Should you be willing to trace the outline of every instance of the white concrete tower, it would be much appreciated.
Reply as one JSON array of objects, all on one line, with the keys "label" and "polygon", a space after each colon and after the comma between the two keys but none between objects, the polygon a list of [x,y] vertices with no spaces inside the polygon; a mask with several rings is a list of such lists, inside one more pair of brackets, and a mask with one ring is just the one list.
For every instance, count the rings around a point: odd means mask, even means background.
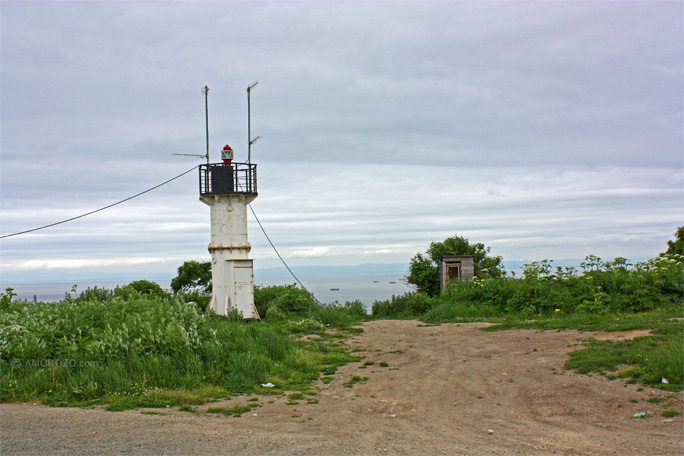
[{"label": "white concrete tower", "polygon": [[223,151],[223,163],[200,165],[200,200],[210,206],[211,230],[211,240],[208,249],[212,256],[212,297],[209,305],[218,315],[226,315],[235,309],[246,319],[260,319],[254,303],[253,274],[253,262],[248,257],[251,247],[248,241],[247,218],[247,205],[257,197],[256,176],[256,164],[246,163],[232,163],[232,149],[227,145]]}]

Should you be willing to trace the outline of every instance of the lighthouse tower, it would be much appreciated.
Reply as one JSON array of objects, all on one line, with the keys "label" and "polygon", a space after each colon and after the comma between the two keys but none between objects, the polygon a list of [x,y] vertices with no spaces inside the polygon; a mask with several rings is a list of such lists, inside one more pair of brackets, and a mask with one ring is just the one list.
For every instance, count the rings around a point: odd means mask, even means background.
[{"label": "lighthouse tower", "polygon": [[200,165],[200,200],[210,206],[211,230],[211,240],[208,249],[212,256],[212,296],[209,306],[219,315],[226,315],[236,310],[246,319],[260,319],[254,303],[253,274],[253,262],[248,257],[251,247],[248,241],[247,218],[247,205],[258,196],[257,191],[256,164],[248,163],[233,163],[233,150],[227,144],[222,151],[222,163]]}]

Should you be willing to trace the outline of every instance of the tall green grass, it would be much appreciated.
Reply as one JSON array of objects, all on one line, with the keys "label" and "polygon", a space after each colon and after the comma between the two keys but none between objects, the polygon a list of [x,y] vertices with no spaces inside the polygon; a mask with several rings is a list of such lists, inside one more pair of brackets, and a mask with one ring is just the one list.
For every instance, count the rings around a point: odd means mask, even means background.
[{"label": "tall green grass", "polygon": [[[161,293],[129,289],[125,292],[93,290],[76,298],[53,303],[4,302],[0,318],[0,401],[38,401],[54,405],[109,402],[114,409],[140,405],[192,403],[218,395],[261,390],[261,383],[274,383],[279,390],[304,388],[317,379],[332,357],[337,365],[352,359],[341,347],[300,342],[290,337],[281,325],[237,322],[202,312],[196,304]],[[168,391],[188,391],[194,393],[169,395]],[[320,310],[322,321],[331,310]]]}]

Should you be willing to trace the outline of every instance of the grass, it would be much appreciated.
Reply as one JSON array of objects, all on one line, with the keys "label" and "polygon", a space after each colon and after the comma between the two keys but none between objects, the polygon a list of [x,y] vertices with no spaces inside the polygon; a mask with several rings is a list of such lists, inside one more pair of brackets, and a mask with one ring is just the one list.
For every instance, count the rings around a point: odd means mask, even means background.
[{"label": "grass", "polygon": [[368,377],[352,376],[349,381],[343,384],[345,387],[350,388],[354,386],[355,384],[360,383],[364,383],[368,381],[369,379]]},{"label": "grass", "polygon": [[227,416],[240,417],[241,415],[250,411],[257,405],[255,404],[248,405],[239,405],[231,407],[220,407],[208,408],[207,411],[209,413],[221,414]]},{"label": "grass", "polygon": [[[5,302],[0,317],[0,402],[22,401],[57,406],[103,405],[113,411],[150,407],[188,407],[225,398],[237,394],[278,394],[284,391],[306,391],[320,376],[333,374],[339,366],[361,358],[351,355],[342,342],[348,335],[360,331],[346,324],[359,321],[357,317],[344,321],[344,327],[335,329],[335,336],[306,341],[297,339],[304,333],[321,331],[321,324],[310,321],[300,324],[290,334],[282,321],[250,324],[202,313],[193,303],[162,295],[148,296],[129,290],[124,297],[103,294],[106,299],[87,299],[38,304]],[[339,317],[345,311],[329,310]],[[276,388],[260,387],[272,382]]]},{"label": "grass", "polygon": [[[331,383],[338,368],[346,363],[362,361],[364,356],[352,354],[343,340],[364,330],[357,325],[368,318],[360,302],[320,306],[304,291],[292,286],[257,289],[255,301],[266,321],[254,325],[204,313],[194,303],[169,296],[160,289],[152,294],[126,287],[112,293],[96,289],[77,298],[49,304],[12,302],[9,293],[0,297],[0,402],[31,402],[57,406],[103,405],[111,411],[150,407],[174,407],[191,412],[197,405],[242,394],[275,395],[309,391],[313,382],[321,378],[324,384]],[[652,330],[652,335],[624,341],[587,341],[584,347],[571,355],[566,368],[674,391],[684,389],[683,310],[681,306],[681,275],[672,264],[665,269],[662,261],[645,272],[593,274],[566,280],[464,282],[461,288],[435,298],[408,294],[378,304],[376,317],[421,318],[427,326],[444,322],[483,321],[498,323],[487,331],[518,329],[602,331]],[[344,387],[367,381],[367,377],[353,376]],[[605,292],[591,281],[604,281]],[[402,348],[379,355],[405,353]],[[365,361],[361,368],[373,366],[375,362]],[[387,362],[378,362],[378,367],[388,367]],[[260,386],[272,382],[274,389]]]},{"label": "grass", "polygon": [[651,387],[671,391],[681,391],[684,387],[684,344],[681,337],[684,332],[684,321],[680,320],[683,314],[681,307],[649,312],[601,315],[580,313],[567,316],[550,315],[533,320],[525,319],[511,319],[485,329],[487,331],[497,331],[515,329],[567,330],[574,329],[581,331],[615,331],[652,330],[652,335],[634,338],[629,340],[599,341],[593,339],[585,340],[583,348],[572,353],[564,368],[585,374],[597,373],[610,378],[623,378],[629,383],[641,382]]},{"label": "grass", "polygon": [[497,324],[484,329],[486,331],[496,331],[512,329],[531,329],[554,330],[577,329],[581,331],[627,331],[644,329],[658,331],[666,330],[677,323],[676,319],[684,317],[684,310],[680,307],[675,307],[648,312],[632,313],[615,313],[603,315],[582,312],[569,315],[559,315],[555,314],[539,315],[533,318],[521,315],[509,315],[491,320]]}]

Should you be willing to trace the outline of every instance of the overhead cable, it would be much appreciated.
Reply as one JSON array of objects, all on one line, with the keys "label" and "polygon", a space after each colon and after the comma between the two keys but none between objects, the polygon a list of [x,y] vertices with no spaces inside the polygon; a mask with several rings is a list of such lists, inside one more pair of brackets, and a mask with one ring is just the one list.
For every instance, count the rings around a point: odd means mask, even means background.
[{"label": "overhead cable", "polygon": [[263,233],[278,257],[286,268],[303,289],[308,292],[320,307],[324,305],[312,294],[314,293],[309,292],[306,288],[286,263],[267,234],[250,203],[248,205],[249,207]]},{"label": "overhead cable", "polygon": [[92,211],[64,220],[35,228],[11,234],[1,235],[0,238],[1,239],[33,232],[69,222],[105,210],[133,199],[147,193],[173,181],[189,173],[197,168],[199,166],[194,166],[194,167],[162,183],[129,197],[114,203]]}]

